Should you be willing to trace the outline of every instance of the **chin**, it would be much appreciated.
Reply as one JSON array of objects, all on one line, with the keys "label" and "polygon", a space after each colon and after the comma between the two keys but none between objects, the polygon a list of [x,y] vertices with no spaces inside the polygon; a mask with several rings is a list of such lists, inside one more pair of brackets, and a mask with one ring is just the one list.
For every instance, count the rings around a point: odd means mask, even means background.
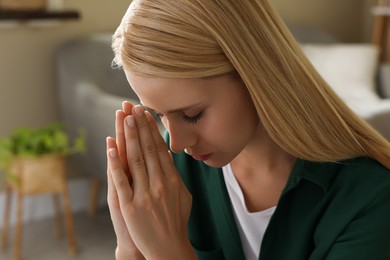
[{"label": "chin", "polygon": [[230,161],[219,161],[211,160],[207,160],[202,162],[209,166],[215,168],[220,168],[230,163]]}]

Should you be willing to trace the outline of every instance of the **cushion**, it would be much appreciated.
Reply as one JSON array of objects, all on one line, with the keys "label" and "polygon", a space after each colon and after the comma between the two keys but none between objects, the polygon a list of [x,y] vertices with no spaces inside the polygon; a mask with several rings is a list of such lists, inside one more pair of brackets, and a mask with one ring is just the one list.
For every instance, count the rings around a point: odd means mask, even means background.
[{"label": "cushion", "polygon": [[369,112],[370,108],[375,108],[381,101],[379,96],[376,91],[375,82],[375,78],[379,56],[379,50],[375,45],[369,44],[302,44],[302,50],[320,74],[340,97],[358,114],[363,115]]}]

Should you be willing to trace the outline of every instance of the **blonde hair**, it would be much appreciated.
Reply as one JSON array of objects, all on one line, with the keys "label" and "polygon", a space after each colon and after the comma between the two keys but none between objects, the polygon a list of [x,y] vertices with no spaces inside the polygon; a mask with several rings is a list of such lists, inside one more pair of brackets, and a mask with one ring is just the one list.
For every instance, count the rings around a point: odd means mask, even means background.
[{"label": "blonde hair", "polygon": [[362,156],[374,158],[390,169],[390,144],[376,131],[354,113],[347,106],[331,89],[307,59],[281,19],[266,0],[134,0],[127,11],[113,37],[114,63],[142,76],[174,78],[190,78],[214,76],[237,71],[248,89],[263,125],[275,142],[292,155],[311,161],[332,162]]}]

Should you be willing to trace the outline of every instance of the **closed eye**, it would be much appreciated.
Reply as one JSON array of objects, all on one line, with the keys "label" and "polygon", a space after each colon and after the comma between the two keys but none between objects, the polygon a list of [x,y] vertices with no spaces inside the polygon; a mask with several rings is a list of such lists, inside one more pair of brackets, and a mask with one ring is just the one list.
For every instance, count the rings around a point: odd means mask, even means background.
[{"label": "closed eye", "polygon": [[[189,116],[182,112],[182,119],[188,123],[195,124],[202,118],[203,114],[203,112],[201,112],[194,116]],[[152,109],[145,106],[142,107],[147,111],[153,116],[156,121],[161,121],[161,120],[164,116],[164,114],[158,112]]]},{"label": "closed eye", "polygon": [[[188,123],[195,124],[200,120],[202,116],[202,112],[201,112],[196,115],[191,117],[184,114],[182,116],[183,120],[187,122]],[[161,120],[164,116],[163,114],[156,112],[155,112],[152,114],[156,120]]]},{"label": "closed eye", "polygon": [[202,117],[203,113],[201,112],[196,115],[191,117],[190,117],[186,115],[183,115],[183,119],[187,122],[193,124],[197,123]]}]

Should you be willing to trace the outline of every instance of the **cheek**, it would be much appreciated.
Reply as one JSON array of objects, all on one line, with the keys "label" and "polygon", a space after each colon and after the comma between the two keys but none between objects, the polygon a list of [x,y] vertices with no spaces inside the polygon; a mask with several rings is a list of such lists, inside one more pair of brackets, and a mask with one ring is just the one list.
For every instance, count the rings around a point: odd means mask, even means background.
[{"label": "cheek", "polygon": [[232,140],[239,130],[239,126],[236,121],[234,117],[226,114],[222,114],[224,115],[214,117],[209,119],[203,123],[200,131],[200,135],[204,140],[217,146],[224,146],[228,144]]},{"label": "cheek", "polygon": [[202,133],[203,139],[217,146],[241,146],[245,145],[251,138],[255,132],[258,127],[259,121],[258,116],[254,108],[252,109],[248,106],[246,106],[245,109],[239,111],[235,110],[228,111],[231,113],[217,113],[218,116],[213,117],[213,119],[210,118],[206,125],[205,123],[202,128]]}]

